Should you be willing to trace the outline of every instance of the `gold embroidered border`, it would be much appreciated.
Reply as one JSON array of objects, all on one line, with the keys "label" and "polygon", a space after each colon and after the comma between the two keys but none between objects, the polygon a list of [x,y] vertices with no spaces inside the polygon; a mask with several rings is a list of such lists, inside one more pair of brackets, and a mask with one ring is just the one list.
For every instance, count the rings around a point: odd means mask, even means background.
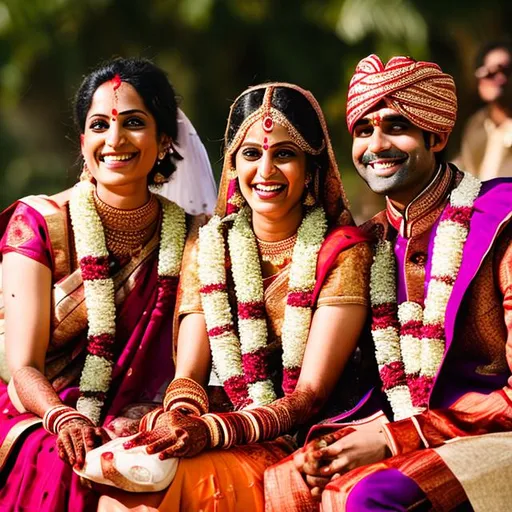
[{"label": "gold embroidered border", "polygon": [[[52,199],[46,196],[29,196],[22,200],[23,203],[33,208],[37,211],[44,217],[47,227],[53,254],[54,272],[54,280],[57,281],[70,273],[71,269],[69,242],[69,234],[68,230],[67,217],[63,209],[67,207],[67,200],[62,205],[53,201]],[[63,195],[63,199],[67,199],[68,195]]]},{"label": "gold embroidered border", "polygon": [[[83,284],[80,270],[76,269],[72,274],[55,285],[53,294],[54,308],[52,343],[58,346],[66,342],[74,337],[87,327],[87,312],[84,299]],[[159,237],[159,230],[156,230],[155,234],[141,251],[138,257],[131,259],[113,278],[116,291],[116,304],[121,304],[134,286],[140,268],[158,247]]]},{"label": "gold embroidered border", "polygon": [[351,305],[356,305],[369,306],[369,302],[365,297],[355,296],[335,296],[331,297],[326,297],[318,299],[316,306],[318,308],[324,306]]},{"label": "gold embroidered border", "polygon": [[30,428],[42,422],[42,418],[34,417],[23,420],[19,422],[11,428],[0,447],[0,471],[3,470],[5,464],[16,443],[16,442],[23,433]]}]

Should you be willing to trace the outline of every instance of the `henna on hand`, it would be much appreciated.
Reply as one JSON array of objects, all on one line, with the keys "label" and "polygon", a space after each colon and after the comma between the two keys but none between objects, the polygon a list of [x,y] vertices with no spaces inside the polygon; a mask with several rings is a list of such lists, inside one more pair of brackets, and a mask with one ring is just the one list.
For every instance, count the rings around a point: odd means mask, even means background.
[{"label": "henna on hand", "polygon": [[60,458],[71,465],[79,469],[82,468],[85,462],[85,456],[87,452],[102,445],[110,440],[110,437],[104,429],[100,427],[94,427],[88,422],[79,419],[75,419],[68,422],[60,428],[57,439],[57,447]]},{"label": "henna on hand", "polygon": [[151,431],[141,432],[139,435],[122,445],[126,449],[146,445],[146,449],[148,454],[159,453],[159,458],[163,460],[172,457],[191,457],[196,455],[202,451],[208,446],[210,439],[208,427],[200,417],[184,414],[178,410],[165,412],[158,417],[155,428]]},{"label": "henna on hand", "polygon": [[62,403],[58,395],[46,377],[38,369],[31,367],[23,367],[14,372],[12,376],[15,389],[19,399],[26,410],[31,412],[42,418],[47,410],[51,407],[58,405]]}]

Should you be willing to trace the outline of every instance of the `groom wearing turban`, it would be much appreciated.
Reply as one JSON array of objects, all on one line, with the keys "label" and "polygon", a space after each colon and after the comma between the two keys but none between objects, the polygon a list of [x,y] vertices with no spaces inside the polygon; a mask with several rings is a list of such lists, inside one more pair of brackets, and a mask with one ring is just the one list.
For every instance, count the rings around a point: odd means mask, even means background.
[{"label": "groom wearing turban", "polygon": [[314,511],[321,501],[322,511],[403,511],[412,509],[450,511],[470,503],[474,510],[508,510],[512,472],[512,390],[509,385],[512,358],[512,179],[498,179],[483,183],[442,160],[441,154],[456,120],[457,104],[454,80],[434,63],[419,62],[407,57],[395,57],[385,64],[374,54],[359,62],[349,86],[346,121],[353,138],[352,155],[356,170],[373,191],[386,196],[386,208],[363,226],[375,239],[375,258],[371,275],[372,335],[380,379],[372,394],[364,398],[356,408],[311,428],[306,446],[287,461],[268,469],[265,475],[267,511]]}]

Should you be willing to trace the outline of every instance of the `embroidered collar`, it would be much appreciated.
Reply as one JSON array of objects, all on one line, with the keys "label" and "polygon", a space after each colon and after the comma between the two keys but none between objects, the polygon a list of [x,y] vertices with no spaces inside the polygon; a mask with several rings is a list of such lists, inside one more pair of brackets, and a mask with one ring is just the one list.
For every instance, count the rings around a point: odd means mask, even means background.
[{"label": "embroidered collar", "polygon": [[398,232],[402,236],[408,238],[417,236],[429,229],[441,213],[447,201],[449,193],[452,189],[454,184],[455,172],[446,164],[442,164],[432,180],[425,188],[406,208],[404,212],[400,212],[391,202],[388,197],[386,200],[386,213],[388,221]]}]

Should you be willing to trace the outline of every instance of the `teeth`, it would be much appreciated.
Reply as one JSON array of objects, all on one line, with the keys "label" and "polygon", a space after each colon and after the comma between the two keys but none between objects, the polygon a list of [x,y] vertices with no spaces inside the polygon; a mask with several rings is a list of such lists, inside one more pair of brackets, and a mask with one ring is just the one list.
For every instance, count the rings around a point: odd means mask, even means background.
[{"label": "teeth", "polygon": [[392,162],[376,162],[372,163],[372,165],[374,168],[383,169],[387,169],[392,167],[397,164],[396,163],[395,161],[390,161]]},{"label": "teeth", "polygon": [[280,190],[283,186],[284,185],[268,185],[258,184],[254,186],[256,187],[255,188],[262,191],[268,192]]},{"label": "teeth", "polygon": [[104,155],[102,159],[106,162],[125,161],[131,159],[133,155],[131,154],[121,154],[117,155]]}]

